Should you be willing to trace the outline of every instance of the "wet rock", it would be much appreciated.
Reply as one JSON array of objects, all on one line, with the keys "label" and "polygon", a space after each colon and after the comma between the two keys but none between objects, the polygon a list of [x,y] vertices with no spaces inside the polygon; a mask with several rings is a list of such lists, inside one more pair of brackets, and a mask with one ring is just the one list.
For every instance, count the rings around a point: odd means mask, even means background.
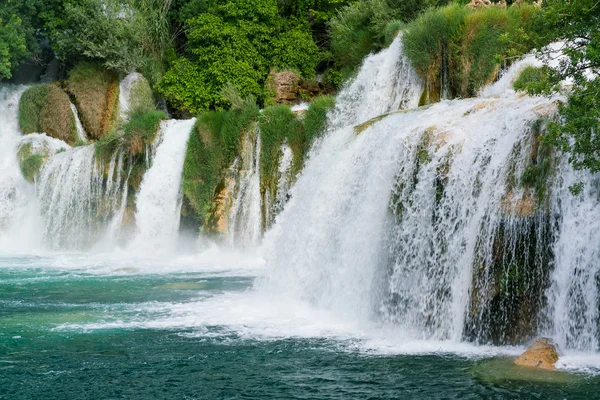
[{"label": "wet rock", "polygon": [[520,366],[538,368],[548,370],[552,370],[556,369],[555,364],[558,360],[558,354],[557,347],[551,339],[547,338],[538,338],[532,343],[522,355],[515,360],[515,364]]},{"label": "wet rock", "polygon": [[502,204],[503,209],[506,214],[513,215],[519,217],[526,217],[530,216],[535,212],[536,208],[536,202],[534,198],[528,193],[523,194],[519,199],[512,191],[506,194]]}]

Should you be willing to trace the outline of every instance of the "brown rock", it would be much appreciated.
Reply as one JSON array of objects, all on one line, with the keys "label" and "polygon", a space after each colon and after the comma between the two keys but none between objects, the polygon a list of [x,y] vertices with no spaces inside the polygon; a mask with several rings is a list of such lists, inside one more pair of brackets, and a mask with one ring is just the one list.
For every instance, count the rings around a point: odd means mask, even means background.
[{"label": "brown rock", "polygon": [[294,104],[297,102],[299,94],[299,86],[301,79],[299,75],[293,72],[287,71],[282,72],[271,72],[267,80],[267,88],[273,96],[273,102],[276,104]]},{"label": "brown rock", "polygon": [[520,217],[527,217],[531,215],[535,212],[536,206],[536,202],[534,198],[529,193],[525,193],[521,198],[515,198],[514,192],[508,192],[505,197],[502,203],[502,206],[505,213],[514,215]]},{"label": "brown rock", "polygon": [[555,364],[558,360],[558,354],[557,347],[551,339],[547,338],[538,338],[532,343],[522,355],[515,360],[515,364],[520,366],[538,368],[548,370],[556,370]]}]

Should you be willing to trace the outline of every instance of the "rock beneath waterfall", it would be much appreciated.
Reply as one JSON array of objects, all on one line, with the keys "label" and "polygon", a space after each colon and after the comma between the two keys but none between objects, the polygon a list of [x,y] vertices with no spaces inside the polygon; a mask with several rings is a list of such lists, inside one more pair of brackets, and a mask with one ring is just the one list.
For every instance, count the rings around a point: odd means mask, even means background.
[{"label": "rock beneath waterfall", "polygon": [[554,370],[556,369],[555,365],[559,358],[557,348],[553,341],[548,338],[538,338],[531,344],[523,354],[515,360],[515,364],[520,366],[538,368],[548,370]]}]

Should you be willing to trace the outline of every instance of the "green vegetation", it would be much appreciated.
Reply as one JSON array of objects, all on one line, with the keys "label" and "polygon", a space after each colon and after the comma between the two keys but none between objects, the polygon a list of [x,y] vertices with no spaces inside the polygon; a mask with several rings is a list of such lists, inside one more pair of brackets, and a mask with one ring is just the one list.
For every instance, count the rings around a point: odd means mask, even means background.
[{"label": "green vegetation", "polygon": [[553,90],[551,79],[552,70],[546,66],[539,67],[527,66],[520,73],[517,79],[513,83],[514,89],[518,91],[524,91],[531,95],[548,94]]},{"label": "green vegetation", "polygon": [[67,88],[68,92],[73,96],[74,102],[77,107],[81,121],[88,135],[93,139],[100,139],[107,133],[116,126],[118,115],[118,104],[119,88],[117,75],[105,69],[97,64],[87,63],[81,63],[74,68],[70,73]]},{"label": "green vegetation", "polygon": [[151,111],[155,110],[155,103],[153,95],[152,90],[148,81],[142,76],[134,82],[131,88],[130,93],[129,106],[131,110],[134,110],[134,112],[147,111]]},{"label": "green vegetation", "polygon": [[31,143],[27,143],[21,146],[20,146],[17,154],[21,171],[24,178],[28,181],[32,183],[34,182],[43,164],[49,156],[48,151],[46,148],[34,150]]},{"label": "green vegetation", "polygon": [[414,19],[419,13],[433,6],[438,6],[449,2],[442,0],[364,0],[355,2],[344,8],[330,21],[331,37],[331,51],[333,60],[338,68],[342,70],[345,77],[350,76],[353,70],[362,62],[363,58],[371,52],[379,50],[389,45],[399,29],[403,27],[405,23]]},{"label": "green vegetation", "polygon": [[210,111],[201,114],[198,118],[188,142],[188,147],[184,164],[183,179],[183,193],[201,225],[205,225],[210,217],[211,205],[216,189],[223,177],[223,171],[228,168],[239,153],[242,137],[252,133],[256,128],[256,121],[260,111],[251,97],[236,107],[226,111]]},{"label": "green vegetation", "polygon": [[268,107],[260,114],[259,122],[261,137],[261,156],[260,161],[261,191],[263,195],[269,190],[271,198],[275,198],[277,186],[279,160],[281,155],[281,145],[287,143],[293,151],[292,174],[294,177],[302,170],[306,155],[315,139],[325,131],[327,112],[334,106],[334,99],[329,96],[323,96],[310,103],[309,108],[301,118],[292,112],[289,106],[279,105]]},{"label": "green vegetation", "polygon": [[[583,0],[572,2],[557,0],[546,0],[544,4],[544,14],[536,18],[536,28],[540,33],[539,48],[552,41],[560,39],[565,43],[564,50],[567,60],[559,64],[549,75],[549,84],[556,90],[559,83],[565,79],[570,78],[573,84],[567,101],[560,104],[558,121],[550,123],[544,139],[546,143],[553,145],[568,153],[570,162],[578,169],[587,169],[594,173],[600,171],[600,139],[596,133],[600,130],[600,32],[597,28],[600,24],[600,4],[592,0]],[[574,185],[573,192],[580,192],[583,185]]]},{"label": "green vegetation", "polygon": [[12,76],[12,72],[25,58],[28,54],[25,38],[21,31],[22,31],[22,21],[18,16],[12,15],[9,19],[5,21],[0,16],[0,80],[4,78],[9,78]]},{"label": "green vegetation", "polygon": [[228,0],[220,2],[203,2],[201,7],[194,2],[188,3],[186,15],[194,16],[185,21],[185,29],[187,37],[187,51],[173,61],[158,87],[159,91],[176,107],[194,113],[214,107],[218,108],[231,105],[222,95],[222,89],[228,84],[235,85],[243,97],[250,95],[257,96],[260,101],[263,96],[263,85],[271,68],[288,69],[295,70],[308,77],[314,75],[316,66],[319,59],[318,49],[308,30],[307,25],[283,18],[279,13],[276,0],[262,0],[250,2],[243,0]]},{"label": "green vegetation", "polygon": [[37,85],[25,91],[21,97],[19,104],[19,122],[21,130],[26,134],[33,133],[46,133],[52,137],[63,140],[70,144],[74,144],[77,138],[76,122],[70,106],[69,98],[60,88],[55,85]]},{"label": "green vegetation", "polygon": [[[506,8],[496,7],[487,7],[473,10],[457,5],[452,5],[427,12],[408,25],[403,39],[406,53],[416,70],[427,82],[428,102],[435,102],[439,99],[443,90],[448,90],[451,97],[473,97],[481,87],[495,78],[501,66],[532,49],[535,45],[533,35],[530,31],[531,22],[535,15],[541,11],[533,5],[523,4]],[[447,81],[441,81],[446,75]]]}]

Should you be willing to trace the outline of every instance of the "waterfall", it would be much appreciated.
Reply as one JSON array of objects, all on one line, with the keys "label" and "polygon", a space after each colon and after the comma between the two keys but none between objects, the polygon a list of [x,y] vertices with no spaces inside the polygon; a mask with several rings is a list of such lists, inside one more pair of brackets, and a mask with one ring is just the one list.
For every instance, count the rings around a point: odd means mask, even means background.
[{"label": "waterfall", "polygon": [[[358,76],[339,94],[335,109],[329,116],[329,132],[312,150],[307,165],[291,191],[291,199],[264,240],[269,276],[257,286],[283,295],[296,297],[350,319],[391,324],[409,338],[502,343],[521,342],[542,329],[541,316],[546,305],[548,273],[552,266],[553,216],[540,188],[522,178],[546,162],[539,138],[543,118],[555,111],[554,99],[521,96],[512,90],[510,83],[529,60],[524,60],[509,71],[506,77],[479,98],[442,102],[415,110],[423,86],[402,55],[401,43],[397,40],[390,48],[366,59]],[[541,177],[539,187],[547,182],[550,193],[550,178]]]},{"label": "waterfall", "polygon": [[26,87],[4,86],[0,88],[0,148],[0,249],[14,250],[21,247],[25,243],[31,243],[32,239],[29,234],[25,222],[30,220],[26,217],[32,213],[34,188],[22,177],[17,156],[17,150],[21,136],[18,125],[18,102]]},{"label": "waterfall", "polygon": [[288,144],[283,144],[280,149],[281,154],[278,169],[278,179],[276,196],[272,212],[274,216],[278,215],[284,208],[288,198],[292,178],[290,175],[292,167],[293,158],[293,154],[292,150]]},{"label": "waterfall", "polygon": [[261,145],[260,132],[256,129],[252,132],[245,135],[241,155],[241,170],[234,189],[233,202],[232,208],[229,216],[227,236],[227,243],[232,246],[245,247],[251,247],[257,245],[262,235],[261,212],[260,177],[260,157]]},{"label": "waterfall", "polygon": [[41,171],[37,191],[41,214],[45,225],[44,232],[44,245],[54,249],[80,249],[88,247],[105,234],[106,228],[121,208],[125,199],[120,195],[126,186],[126,180],[122,173],[123,165],[123,153],[114,154],[107,168],[95,159],[95,149],[93,145],[78,147],[56,154],[48,159]]},{"label": "waterfall", "polygon": [[71,109],[73,113],[76,124],[77,133],[79,141],[83,142],[83,143],[87,142],[86,134],[83,126],[81,121],[79,117],[78,111],[75,105],[71,102],[70,105]]},{"label": "waterfall", "polygon": [[394,165],[402,158],[403,144],[398,142],[398,135],[394,136],[382,131],[375,136],[365,132],[357,137],[352,126],[378,116],[404,108],[417,107],[422,90],[422,83],[402,53],[402,43],[399,36],[388,49],[367,58],[356,78],[347,85],[338,96],[334,110],[330,113],[327,132],[311,151],[307,165],[291,191],[291,198],[272,229],[265,238],[265,252],[270,274],[268,281],[269,290],[304,299],[319,306],[332,309],[341,314],[366,317],[372,307],[370,299],[377,260],[382,252],[381,241],[394,173]]},{"label": "waterfall", "polygon": [[175,243],[179,226],[182,198],[181,186],[184,160],[189,136],[195,123],[195,119],[188,120],[171,120],[162,122],[160,128],[162,140],[158,146],[150,168],[144,175],[136,200],[137,209],[135,216],[137,228],[137,234],[133,244],[133,249],[158,249],[167,250],[172,248]]},{"label": "waterfall", "polygon": [[[597,217],[600,213],[600,181],[598,177],[585,172],[575,172],[564,157],[560,164],[551,200],[551,209],[553,214],[558,216],[556,238],[554,245],[554,269],[550,277],[550,286],[548,290],[549,302],[546,315],[550,325],[548,334],[552,335],[562,348],[572,348],[583,351],[595,352],[599,350],[599,325],[600,314],[599,310],[600,248],[600,222]],[[585,184],[583,192],[575,197],[569,190],[569,186],[580,182]]]}]

